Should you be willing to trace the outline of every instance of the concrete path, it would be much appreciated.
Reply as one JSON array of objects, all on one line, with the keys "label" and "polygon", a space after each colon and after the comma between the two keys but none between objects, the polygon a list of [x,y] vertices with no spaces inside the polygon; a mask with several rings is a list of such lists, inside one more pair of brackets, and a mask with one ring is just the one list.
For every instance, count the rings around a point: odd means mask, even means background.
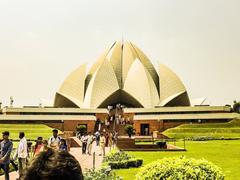
[{"label": "concrete path", "polygon": [[[100,152],[100,147],[95,145],[97,144],[94,141],[92,149],[92,155],[83,154],[80,152],[82,152],[81,148],[72,148],[70,149],[70,153],[78,160],[81,166],[83,172],[85,172],[89,169],[92,169],[93,167],[93,154],[95,151],[95,168],[99,168],[101,165],[103,158],[103,156],[99,156]],[[14,172],[10,173],[10,180],[14,180],[19,177],[18,176],[17,172]],[[109,152],[109,148],[106,148],[106,155]],[[4,176],[0,176],[0,180],[4,180]]]},{"label": "concrete path", "polygon": [[[99,168],[101,165],[103,158],[103,156],[99,156],[100,152],[101,154],[100,147],[95,145],[95,142],[94,142],[92,150],[92,155],[82,154],[81,152],[81,148],[72,148],[70,149],[70,153],[78,160],[81,166],[83,172],[84,172],[89,169],[92,169],[93,167],[93,155],[95,151],[95,168]],[[105,148],[106,154],[109,152],[109,148]]]}]

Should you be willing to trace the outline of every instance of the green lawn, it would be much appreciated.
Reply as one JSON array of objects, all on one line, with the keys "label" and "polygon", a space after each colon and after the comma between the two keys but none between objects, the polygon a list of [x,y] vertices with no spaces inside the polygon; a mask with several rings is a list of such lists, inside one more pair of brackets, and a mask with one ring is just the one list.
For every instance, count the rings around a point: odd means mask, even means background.
[{"label": "green lawn", "polygon": [[179,127],[169,129],[165,131],[164,132],[165,135],[171,138],[179,139],[182,138],[189,138],[201,136],[215,137],[234,138],[239,138],[240,136],[240,119],[235,119],[230,122],[226,123],[216,123],[190,124],[186,124],[178,126]]},{"label": "green lawn", "polygon": [[52,128],[49,127],[45,125],[41,124],[0,124],[0,132],[2,135],[2,132],[7,131],[11,132],[10,133],[10,139],[16,139],[17,141],[19,134],[19,132],[24,132],[27,139],[35,140],[36,139],[40,136],[44,138],[44,139],[48,139],[52,134]]},{"label": "green lawn", "polygon": [[[222,168],[227,180],[229,179],[234,180],[240,179],[240,140],[222,140],[217,141],[187,141],[186,144],[187,152],[128,152],[136,157],[144,159],[144,165],[154,161],[165,157],[169,157],[185,155],[186,157],[190,157],[198,159],[204,158],[205,159],[212,162]],[[117,175],[121,176],[125,180],[131,180],[135,179],[135,174],[141,169],[137,168],[131,168],[133,169],[116,170]]]}]

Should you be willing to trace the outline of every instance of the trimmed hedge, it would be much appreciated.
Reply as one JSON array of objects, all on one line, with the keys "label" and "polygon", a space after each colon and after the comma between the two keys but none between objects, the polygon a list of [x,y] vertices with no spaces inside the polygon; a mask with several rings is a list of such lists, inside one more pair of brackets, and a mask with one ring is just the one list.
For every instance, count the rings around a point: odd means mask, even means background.
[{"label": "trimmed hedge", "polygon": [[112,150],[108,155],[104,157],[103,162],[106,162],[119,161],[117,162],[122,161],[132,159],[133,157],[123,151],[116,150]]},{"label": "trimmed hedge", "polygon": [[131,156],[123,151],[112,151],[105,157],[104,158],[103,162],[107,165],[111,167],[111,169],[124,169],[132,167],[139,167],[143,164],[143,160],[141,159],[137,159],[132,156]]},{"label": "trimmed hedge", "polygon": [[129,159],[131,160],[119,161],[108,162],[108,164],[111,168],[112,169],[127,169],[132,167],[136,167],[135,168],[139,167],[143,164],[143,160],[141,159]]},{"label": "trimmed hedge", "polygon": [[188,159],[183,156],[184,157],[165,158],[154,162],[149,164],[142,168],[142,169],[136,176],[137,180],[161,180],[165,179],[172,180],[200,180],[204,179],[205,180],[223,180],[224,176],[220,168],[215,165],[214,164],[203,159],[198,160],[194,159]]}]

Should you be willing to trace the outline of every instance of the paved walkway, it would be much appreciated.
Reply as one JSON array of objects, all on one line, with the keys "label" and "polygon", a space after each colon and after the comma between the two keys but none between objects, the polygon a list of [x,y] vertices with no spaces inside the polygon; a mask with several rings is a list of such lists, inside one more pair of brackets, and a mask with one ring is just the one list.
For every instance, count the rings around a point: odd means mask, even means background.
[{"label": "paved walkway", "polygon": [[[101,152],[100,149],[99,145],[97,148],[95,141],[93,144],[92,151],[92,155],[82,154],[81,152],[81,148],[72,148],[70,149],[70,153],[78,160],[81,166],[83,172],[85,172],[89,169],[92,169],[93,167],[93,154],[95,151],[95,168],[99,168],[101,165],[103,158],[103,156],[99,156],[100,152]],[[12,172],[11,174],[10,172],[10,180],[16,180],[14,179],[18,178],[18,174],[16,172]],[[4,176],[0,176],[0,180],[4,180]],[[109,151],[109,148],[106,148],[106,155]]]},{"label": "paved walkway", "polygon": [[[93,155],[95,151],[95,168],[99,168],[101,165],[103,158],[103,156],[99,156],[100,152],[100,147],[95,145],[95,142],[94,142],[92,150],[92,155],[83,154],[82,156],[81,152],[81,148],[72,148],[70,149],[70,153],[78,160],[81,166],[83,172],[84,172],[89,169],[92,169],[93,167]],[[106,152],[105,151],[106,155],[109,151],[109,148],[105,148]]]}]

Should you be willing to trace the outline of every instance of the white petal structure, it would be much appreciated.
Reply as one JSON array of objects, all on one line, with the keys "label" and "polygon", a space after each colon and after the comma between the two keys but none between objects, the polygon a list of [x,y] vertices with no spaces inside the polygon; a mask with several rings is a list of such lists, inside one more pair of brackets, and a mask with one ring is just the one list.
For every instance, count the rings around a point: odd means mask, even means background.
[{"label": "white petal structure", "polygon": [[149,108],[157,106],[189,106],[190,104],[187,92],[184,86],[176,74],[164,65],[160,65],[157,72],[156,70],[151,62],[143,52],[133,44],[130,42],[119,42],[117,41],[107,50],[103,54],[91,68],[87,74],[85,65],[81,66],[67,77],[59,90],[56,94],[54,104],[55,107],[69,107],[92,108],[101,108],[120,103],[130,107],[140,107]]},{"label": "white petal structure", "polygon": [[159,67],[159,74],[160,94],[160,102],[159,106],[177,106],[179,105],[186,106],[190,105],[190,103],[185,87],[177,75],[166,66],[161,64]]}]

